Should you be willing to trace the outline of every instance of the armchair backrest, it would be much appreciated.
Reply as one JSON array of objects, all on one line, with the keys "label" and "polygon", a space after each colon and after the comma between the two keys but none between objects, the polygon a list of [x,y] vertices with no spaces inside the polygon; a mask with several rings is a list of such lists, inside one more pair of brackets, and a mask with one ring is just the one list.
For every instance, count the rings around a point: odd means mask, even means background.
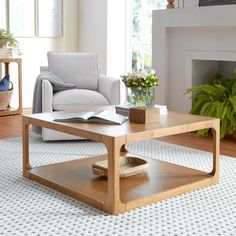
[{"label": "armchair backrest", "polygon": [[64,82],[74,84],[78,86],[78,88],[94,90],[97,90],[98,86],[98,68],[97,53],[66,53],[52,52],[48,52],[47,57],[48,55],[48,61],[49,71],[53,73],[63,80]]}]

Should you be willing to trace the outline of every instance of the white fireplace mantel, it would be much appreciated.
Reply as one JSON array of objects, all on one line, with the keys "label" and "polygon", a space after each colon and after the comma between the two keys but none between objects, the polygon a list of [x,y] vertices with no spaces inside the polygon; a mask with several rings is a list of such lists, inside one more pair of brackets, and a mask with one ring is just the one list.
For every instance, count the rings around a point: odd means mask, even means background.
[{"label": "white fireplace mantel", "polygon": [[189,60],[199,59],[200,54],[204,60],[223,60],[227,59],[236,61],[236,5],[228,5],[226,6],[218,6],[187,8],[183,8],[164,10],[157,10],[153,11],[152,50],[153,67],[156,71],[160,79],[160,85],[156,91],[156,102],[160,104],[166,104],[170,110],[189,112],[189,103],[186,95],[184,95],[185,89],[191,86],[191,64]]}]

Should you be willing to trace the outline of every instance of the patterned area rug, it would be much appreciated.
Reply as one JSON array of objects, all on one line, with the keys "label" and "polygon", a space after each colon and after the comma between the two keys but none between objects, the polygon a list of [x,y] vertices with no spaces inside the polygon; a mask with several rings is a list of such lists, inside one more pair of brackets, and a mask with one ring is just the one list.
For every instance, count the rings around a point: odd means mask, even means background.
[{"label": "patterned area rug", "polygon": [[[0,140],[0,235],[9,236],[30,236],[39,235],[45,236],[52,235],[63,236],[72,235],[76,236],[85,235],[119,235],[134,236],[141,235],[166,236],[179,235],[183,236],[192,235],[202,236],[211,235],[236,235],[236,159],[222,156],[220,160],[220,184],[198,190],[159,202],[116,216],[111,216],[64,195],[22,177],[21,142],[20,138],[11,139]],[[105,153],[105,146],[94,142],[82,141],[43,143],[39,137],[32,135],[30,145],[31,165],[35,166],[67,160]],[[129,144],[129,150],[136,154],[159,159],[209,172],[211,168],[211,153],[204,152],[152,140],[148,141]]]}]

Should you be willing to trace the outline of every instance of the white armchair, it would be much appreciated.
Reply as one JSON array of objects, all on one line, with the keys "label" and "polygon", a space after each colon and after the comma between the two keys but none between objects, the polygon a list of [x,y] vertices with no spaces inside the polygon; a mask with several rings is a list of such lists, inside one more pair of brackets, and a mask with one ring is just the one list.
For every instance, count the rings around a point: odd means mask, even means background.
[{"label": "white armchair", "polygon": [[[63,80],[63,82],[77,85],[77,89],[71,89],[53,93],[53,89],[51,83],[47,80],[42,80],[42,112],[49,112],[66,110],[77,109],[78,107],[92,105],[114,105],[120,103],[120,80],[117,78],[108,77],[104,75],[99,75],[98,68],[97,55],[94,53],[66,53],[48,52],[48,67],[40,67],[41,71],[48,70]],[[50,129],[42,128],[42,134],[43,140],[61,140],[78,139],[78,137],[51,130]]]}]

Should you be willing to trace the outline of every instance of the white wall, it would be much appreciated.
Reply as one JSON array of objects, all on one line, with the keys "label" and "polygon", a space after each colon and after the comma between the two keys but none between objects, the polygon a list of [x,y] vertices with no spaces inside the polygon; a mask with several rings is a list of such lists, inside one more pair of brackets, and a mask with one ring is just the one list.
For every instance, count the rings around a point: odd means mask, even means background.
[{"label": "white wall", "polygon": [[199,0],[185,0],[184,2],[184,6],[185,8],[190,7],[198,7],[199,3]]},{"label": "white wall", "polygon": [[114,76],[119,76],[123,74],[131,69],[131,56],[130,58],[131,52],[130,42],[131,22],[130,9],[131,5],[130,4],[131,0],[108,0],[107,27],[107,74]]},{"label": "white wall", "polygon": [[[32,99],[33,91],[35,80],[39,72],[39,65],[47,65],[47,52],[51,50],[62,51],[77,51],[78,40],[77,36],[78,24],[78,0],[64,0],[63,5],[63,37],[53,38],[17,38],[20,44],[23,54],[22,58],[23,66],[23,106],[24,108],[32,106]],[[12,100],[12,106],[17,103],[17,96],[14,96]],[[16,85],[16,79],[13,74],[13,81]]]},{"label": "white wall", "polygon": [[99,64],[103,73],[106,73],[107,69],[107,0],[78,0],[78,50],[81,52],[94,52],[98,53]]},{"label": "white wall", "polygon": [[[111,76],[119,78],[123,74],[129,71],[129,63],[131,66],[130,47],[130,33],[131,27],[127,24],[131,23],[130,18],[129,11],[131,0],[101,0],[97,1],[91,0],[79,0],[79,16],[78,23],[79,21],[78,42],[78,50],[82,52],[96,52],[98,56],[99,65],[102,73]],[[122,87],[121,102],[123,102],[125,98],[124,87]]]},{"label": "white wall", "polygon": [[175,4],[175,8],[184,8],[182,7],[186,8],[193,7],[198,7],[199,3],[199,0],[178,0],[177,2],[177,0],[173,3]]},{"label": "white wall", "polygon": [[101,0],[97,1],[91,0],[79,0],[79,16],[78,23],[79,21],[78,44],[78,50],[82,52],[96,52],[98,55],[99,64],[101,68],[101,72],[113,76],[119,76],[126,72],[126,65],[127,59],[128,49],[126,41],[127,31],[131,29],[126,28],[126,21],[129,21],[127,14],[127,6],[129,6],[130,0]]}]

